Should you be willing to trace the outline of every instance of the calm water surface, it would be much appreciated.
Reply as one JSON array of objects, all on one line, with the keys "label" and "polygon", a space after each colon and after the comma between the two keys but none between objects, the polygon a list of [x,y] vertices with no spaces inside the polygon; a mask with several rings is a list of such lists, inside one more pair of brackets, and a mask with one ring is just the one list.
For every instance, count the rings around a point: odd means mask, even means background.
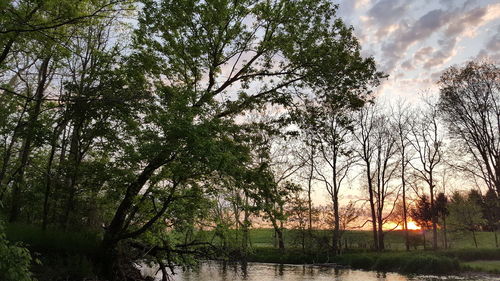
[{"label": "calm water surface", "polygon": [[[404,275],[396,273],[387,273],[339,268],[334,268],[330,266],[290,265],[285,265],[258,263],[250,263],[245,267],[240,264],[224,264],[216,262],[208,262],[200,265],[199,268],[187,271],[177,270],[176,275],[172,276],[171,280],[180,281],[266,281],[276,281],[280,280],[293,281],[366,281],[406,281],[413,280],[417,281],[452,280],[460,280],[464,281],[473,280],[500,280],[500,276],[474,275],[450,276],[412,275]],[[143,268],[143,272],[153,276],[156,270]],[[159,273],[156,280],[161,280]]]}]

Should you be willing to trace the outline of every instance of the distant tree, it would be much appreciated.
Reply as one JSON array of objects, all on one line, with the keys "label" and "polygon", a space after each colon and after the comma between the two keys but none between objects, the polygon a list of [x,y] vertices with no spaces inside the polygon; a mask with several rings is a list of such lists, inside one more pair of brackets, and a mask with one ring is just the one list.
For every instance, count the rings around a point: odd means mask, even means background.
[{"label": "distant tree", "polygon": [[414,207],[410,211],[410,216],[415,223],[421,228],[423,237],[424,249],[426,246],[425,230],[429,229],[432,225],[432,211],[430,202],[427,195],[425,194],[418,198]]},{"label": "distant tree", "polygon": [[[500,117],[500,69],[497,64],[484,62],[480,63],[471,61],[463,67],[452,67],[443,73],[439,82],[440,90],[439,111],[450,128],[451,136],[463,143],[459,150],[466,152],[472,157],[460,167],[464,170],[482,179],[490,189],[500,195]],[[471,161],[477,165],[470,165]]]},{"label": "distant tree", "polygon": [[482,212],[481,207],[473,197],[463,195],[458,192],[454,192],[452,196],[451,201],[448,206],[450,214],[449,217],[449,225],[453,230],[458,231],[470,231],[472,235],[476,249],[478,246],[476,235],[476,231],[480,229],[481,224],[483,224],[484,220],[482,216]]},{"label": "distant tree", "polygon": [[468,193],[469,199],[473,201],[481,207],[481,214],[484,220],[481,226],[483,230],[492,231],[494,235],[496,248],[498,245],[498,239],[496,231],[498,228],[500,217],[500,201],[496,194],[494,190],[489,189],[484,196],[477,190],[472,190]]},{"label": "distant tree", "polygon": [[486,193],[483,198],[484,202],[484,218],[486,219],[488,227],[494,234],[495,242],[496,247],[499,248],[499,244],[497,232],[500,226],[500,197],[496,194],[494,190],[489,189]]},{"label": "distant tree", "polygon": [[444,239],[443,242],[445,250],[448,246],[447,237],[447,230],[446,219],[449,214],[448,207],[448,200],[447,196],[443,193],[442,192],[437,194],[434,209],[436,215],[441,221],[442,222],[441,227],[443,234]]},{"label": "distant tree", "polygon": [[[309,238],[309,231],[308,227],[309,223],[309,207],[308,200],[301,197],[301,192],[295,192],[290,198],[288,202],[285,207],[285,210],[289,227],[296,230],[298,240],[301,247],[304,252],[306,250],[307,240]],[[316,215],[313,208],[312,216],[316,217]]]}]

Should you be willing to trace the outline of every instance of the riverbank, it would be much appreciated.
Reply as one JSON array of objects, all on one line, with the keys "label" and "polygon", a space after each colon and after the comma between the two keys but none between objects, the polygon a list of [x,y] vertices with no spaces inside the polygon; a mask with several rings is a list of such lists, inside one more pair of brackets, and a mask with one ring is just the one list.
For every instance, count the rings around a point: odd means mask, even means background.
[{"label": "riverbank", "polygon": [[[343,255],[332,255],[327,252],[320,253],[316,252],[306,252],[299,249],[287,249],[283,252],[276,248],[260,247],[255,249],[248,255],[248,261],[255,262],[297,264],[334,264],[338,266],[344,266],[359,269],[381,271],[389,271],[407,273],[432,274],[444,274],[462,271],[480,271],[490,273],[500,273],[500,250],[494,249],[473,249],[443,250],[434,252],[428,251],[412,251],[408,252],[394,251],[388,251],[379,253],[355,251],[342,254]],[[482,263],[475,261],[482,260]]]},{"label": "riverbank", "polygon": [[[428,251],[421,249],[408,252],[401,250],[388,250],[381,253],[372,252],[367,249],[353,249],[347,250],[341,255],[332,255],[327,248],[323,250],[305,250],[288,245],[284,253],[266,241],[266,236],[259,237],[255,234],[266,234],[258,229],[251,239],[256,242],[250,251],[246,261],[253,262],[284,264],[314,264],[377,271],[425,274],[446,274],[471,271],[488,273],[500,275],[500,249],[473,249],[469,248],[434,251]],[[34,263],[31,269],[39,281],[58,280],[99,280],[94,262],[100,237],[98,233],[49,230],[43,231],[37,227],[26,225],[8,225],[6,230],[7,238],[11,241],[20,243],[28,248],[33,256],[38,262]],[[389,240],[394,245],[398,242],[395,235]],[[235,255],[228,260],[236,260],[239,255]],[[351,236],[365,234],[354,232]]]}]

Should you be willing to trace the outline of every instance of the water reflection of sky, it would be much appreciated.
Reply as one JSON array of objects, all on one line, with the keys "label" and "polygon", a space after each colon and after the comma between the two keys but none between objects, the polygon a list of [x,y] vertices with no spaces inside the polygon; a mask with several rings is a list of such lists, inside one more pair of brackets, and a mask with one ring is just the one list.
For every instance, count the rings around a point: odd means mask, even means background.
[{"label": "water reflection of sky", "polygon": [[[419,275],[407,276],[396,273],[388,273],[369,271],[355,270],[343,268],[335,268],[328,266],[279,265],[278,264],[250,263],[245,267],[238,263],[225,264],[214,262],[211,262],[200,265],[199,269],[182,272],[182,270],[177,270],[177,274],[171,280],[180,281],[280,281],[284,280],[289,281],[362,281],[409,281],[460,280],[464,281],[473,280],[500,280],[500,277],[479,275],[461,276],[439,276]],[[153,275],[156,270],[148,269],[144,271]],[[156,280],[161,280],[161,276],[159,273]]]}]

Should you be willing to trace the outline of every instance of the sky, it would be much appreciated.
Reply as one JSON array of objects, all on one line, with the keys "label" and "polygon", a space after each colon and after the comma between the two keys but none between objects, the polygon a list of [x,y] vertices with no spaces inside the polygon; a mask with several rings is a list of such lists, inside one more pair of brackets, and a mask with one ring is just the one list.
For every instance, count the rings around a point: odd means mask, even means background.
[{"label": "sky", "polygon": [[[354,31],[361,43],[363,56],[374,56],[379,69],[390,75],[374,93],[381,99],[386,100],[402,99],[411,103],[418,102],[420,95],[438,94],[437,81],[444,70],[453,65],[463,65],[466,61],[485,59],[500,63],[500,1],[478,0],[337,0],[339,5],[338,15],[348,24],[354,26]],[[363,197],[358,181],[354,180],[345,187],[349,190],[342,196],[344,201],[355,200]],[[313,199],[316,204],[326,204],[328,195],[323,187],[316,183]]]},{"label": "sky", "polygon": [[420,93],[437,93],[436,82],[445,69],[453,65],[460,65],[469,60],[487,59],[500,62],[500,2],[492,0],[350,0],[338,0],[339,8],[338,14],[347,24],[352,25],[363,49],[363,56],[374,56],[379,69],[390,75],[376,91],[376,95],[391,99],[397,95],[406,100],[415,100]]}]

